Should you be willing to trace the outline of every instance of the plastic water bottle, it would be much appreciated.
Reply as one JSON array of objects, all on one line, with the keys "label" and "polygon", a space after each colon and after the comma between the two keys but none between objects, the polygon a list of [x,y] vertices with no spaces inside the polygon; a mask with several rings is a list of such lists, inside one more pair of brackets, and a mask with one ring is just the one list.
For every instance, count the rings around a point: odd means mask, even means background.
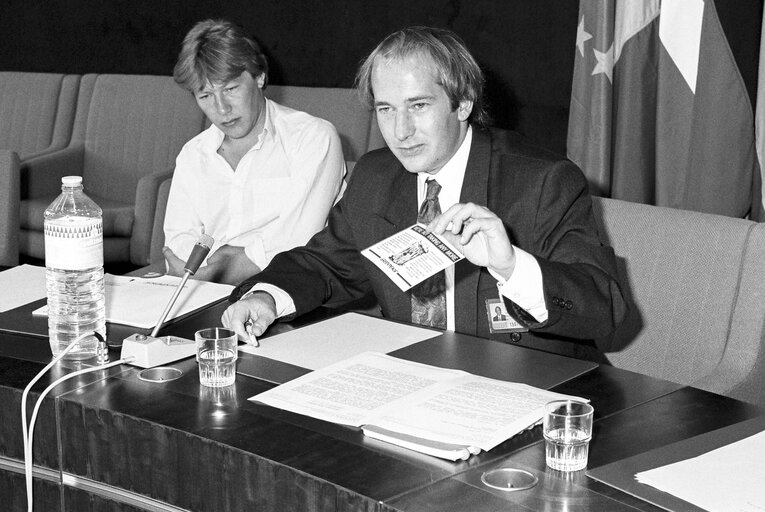
[{"label": "plastic water bottle", "polygon": [[[82,178],[78,176],[62,177],[62,192],[45,211],[44,222],[46,278],[49,336],[52,353],[55,357],[80,335],[89,332],[98,332],[105,338],[105,295],[104,286],[102,209],[83,192]],[[96,357],[97,339],[92,335],[80,341],[64,358],[79,360]]]}]

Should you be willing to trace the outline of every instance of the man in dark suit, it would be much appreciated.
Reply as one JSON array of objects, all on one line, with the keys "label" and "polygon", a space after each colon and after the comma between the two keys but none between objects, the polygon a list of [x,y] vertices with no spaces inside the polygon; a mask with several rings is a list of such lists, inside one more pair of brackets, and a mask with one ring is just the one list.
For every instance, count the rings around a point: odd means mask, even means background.
[{"label": "man in dark suit", "polygon": [[[585,178],[575,165],[524,143],[517,134],[484,128],[487,117],[482,101],[483,74],[461,40],[449,31],[415,26],[389,35],[363,63],[356,78],[360,94],[376,112],[377,120],[388,148],[367,153],[357,164],[343,199],[331,211],[327,227],[304,246],[277,255],[264,271],[241,284],[232,294],[233,305],[224,313],[222,321],[246,340],[246,324],[253,335],[260,335],[275,319],[300,315],[321,305],[341,306],[373,294],[386,318],[430,324],[439,327],[592,359],[601,358],[592,340],[609,336],[625,314],[626,306],[617,281],[614,252],[599,242]],[[418,218],[432,232],[446,237],[464,253],[465,257],[425,290],[402,291],[359,251],[417,222]],[[528,333],[490,333],[487,311],[498,298]],[[417,303],[424,304],[428,312],[417,317]]]}]

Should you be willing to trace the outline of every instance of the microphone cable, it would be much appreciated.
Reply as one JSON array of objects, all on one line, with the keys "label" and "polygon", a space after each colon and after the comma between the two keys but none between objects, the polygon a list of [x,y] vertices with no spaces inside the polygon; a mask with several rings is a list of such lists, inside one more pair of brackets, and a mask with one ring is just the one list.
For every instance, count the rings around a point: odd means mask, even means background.
[{"label": "microphone cable", "polygon": [[105,344],[104,338],[97,332],[83,334],[76,338],[33,378],[25,388],[22,394],[21,412],[22,416],[22,429],[24,448],[25,479],[27,495],[28,512],[33,512],[33,477],[32,473],[33,463],[32,456],[34,428],[39,410],[43,400],[48,393],[59,384],[74,377],[88,373],[105,369],[122,364],[128,363],[135,359],[131,356],[115,361],[75,371],[59,378],[50,384],[37,398],[29,424],[27,426],[27,397],[33,385],[51,368],[64,357],[82,340],[89,336],[95,336],[99,344]]}]

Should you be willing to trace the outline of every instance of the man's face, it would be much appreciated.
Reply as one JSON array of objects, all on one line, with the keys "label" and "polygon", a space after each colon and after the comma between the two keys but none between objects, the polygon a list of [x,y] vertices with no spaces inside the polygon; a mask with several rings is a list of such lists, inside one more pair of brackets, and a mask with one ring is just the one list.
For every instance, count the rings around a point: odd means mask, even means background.
[{"label": "man's face", "polygon": [[258,136],[264,119],[264,111],[265,101],[262,91],[264,80],[264,74],[254,78],[246,71],[237,77],[227,82],[208,83],[200,90],[195,93],[197,103],[209,120],[214,124],[230,139],[238,139],[253,138],[253,144]]},{"label": "man's face", "polygon": [[450,101],[444,89],[437,81],[438,77],[431,57],[427,55],[415,55],[402,59],[385,60],[378,57],[373,66],[371,83],[377,120],[382,134],[389,148],[408,171],[415,173],[425,172],[435,175],[454,154],[465,137],[468,125],[467,119],[472,109],[472,101],[462,101],[456,110],[452,110]]}]

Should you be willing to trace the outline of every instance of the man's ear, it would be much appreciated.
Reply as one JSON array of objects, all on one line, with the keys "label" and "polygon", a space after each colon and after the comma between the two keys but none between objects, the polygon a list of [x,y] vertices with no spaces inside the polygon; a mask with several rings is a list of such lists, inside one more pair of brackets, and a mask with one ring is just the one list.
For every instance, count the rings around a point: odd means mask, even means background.
[{"label": "man's ear", "polygon": [[473,105],[473,101],[469,100],[460,100],[457,110],[458,116],[459,121],[467,121],[472,111]]}]

